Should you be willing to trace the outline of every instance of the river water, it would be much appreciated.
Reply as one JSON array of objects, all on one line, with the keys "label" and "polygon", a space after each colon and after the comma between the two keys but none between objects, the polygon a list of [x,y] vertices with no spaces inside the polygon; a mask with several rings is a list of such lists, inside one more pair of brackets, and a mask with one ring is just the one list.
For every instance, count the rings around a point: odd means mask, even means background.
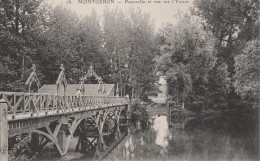
[{"label": "river water", "polygon": [[[259,161],[259,147],[258,126],[257,115],[243,115],[239,114],[227,115],[223,115],[214,116],[174,119],[169,128],[166,116],[157,116],[153,117],[153,123],[149,130],[138,130],[131,126],[128,134],[108,156],[104,160],[113,161],[153,161],[157,160],[164,161],[168,160],[185,161],[242,161]],[[83,154],[74,152],[74,150],[70,150],[67,155],[61,158],[58,156],[48,154],[41,158],[35,160],[62,161],[82,161],[89,160]]]},{"label": "river water", "polygon": [[107,156],[106,160],[114,160],[118,161],[127,160],[136,160],[145,161],[158,160],[203,161],[214,160],[218,161],[231,160],[235,161],[246,160],[259,160],[259,143],[257,123],[257,119],[253,118],[250,116],[227,116],[214,116],[206,117],[188,118],[181,120],[175,120],[170,128],[168,128],[166,116],[161,116],[154,119],[152,127],[148,130],[142,131],[143,130],[129,129],[131,131],[125,139],[120,143],[118,147]]}]

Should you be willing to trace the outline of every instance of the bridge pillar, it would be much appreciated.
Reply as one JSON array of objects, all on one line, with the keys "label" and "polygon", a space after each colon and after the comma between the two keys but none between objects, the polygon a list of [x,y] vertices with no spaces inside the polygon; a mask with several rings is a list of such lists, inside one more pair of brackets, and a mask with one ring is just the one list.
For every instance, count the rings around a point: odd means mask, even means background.
[{"label": "bridge pillar", "polygon": [[8,161],[8,129],[7,112],[7,102],[3,99],[1,99],[0,102],[0,161]]},{"label": "bridge pillar", "polygon": [[65,153],[66,151],[66,144],[67,140],[66,133],[66,129],[68,129],[68,124],[62,124],[59,131],[57,136],[58,142],[59,145],[63,154],[60,155],[65,155],[64,151]]},{"label": "bridge pillar", "polygon": [[33,151],[33,152],[37,152],[41,150],[39,148],[40,144],[40,140],[39,142],[40,136],[40,135],[36,133],[32,133],[31,146],[31,147]]}]

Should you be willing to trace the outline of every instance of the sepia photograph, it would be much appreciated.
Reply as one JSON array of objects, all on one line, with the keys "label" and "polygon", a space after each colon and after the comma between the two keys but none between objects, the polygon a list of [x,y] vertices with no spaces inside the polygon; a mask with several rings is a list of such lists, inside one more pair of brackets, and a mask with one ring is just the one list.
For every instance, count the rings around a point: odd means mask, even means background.
[{"label": "sepia photograph", "polygon": [[260,121],[259,117],[260,99],[260,0],[254,0],[0,0],[0,161],[260,161]]}]

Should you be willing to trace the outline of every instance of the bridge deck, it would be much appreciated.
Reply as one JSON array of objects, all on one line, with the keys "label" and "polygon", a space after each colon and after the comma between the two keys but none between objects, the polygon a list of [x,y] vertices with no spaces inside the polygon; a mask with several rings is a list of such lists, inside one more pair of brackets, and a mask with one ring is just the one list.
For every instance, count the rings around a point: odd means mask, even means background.
[{"label": "bridge deck", "polygon": [[76,118],[87,117],[91,117],[95,112],[99,111],[112,109],[118,106],[123,106],[127,104],[128,100],[127,98],[101,95],[102,96],[88,96],[84,95],[80,96],[67,96],[57,95],[42,93],[31,93],[9,92],[0,92],[0,98],[2,97],[6,102],[8,107],[7,112],[7,117],[9,128],[8,132],[10,137],[19,133],[28,132],[45,126],[49,124],[53,121],[56,121],[63,118],[68,118],[72,117]]}]

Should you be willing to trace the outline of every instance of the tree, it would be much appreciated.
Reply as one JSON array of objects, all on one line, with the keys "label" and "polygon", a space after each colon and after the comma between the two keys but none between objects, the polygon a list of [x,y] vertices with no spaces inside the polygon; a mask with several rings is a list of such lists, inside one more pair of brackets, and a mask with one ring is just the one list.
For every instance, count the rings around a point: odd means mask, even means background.
[{"label": "tree", "polygon": [[104,32],[105,44],[104,49],[107,54],[108,58],[110,61],[110,70],[111,78],[113,82],[118,82],[119,84],[120,91],[120,95],[125,95],[122,93],[129,93],[129,91],[125,88],[130,85],[128,81],[129,77],[128,66],[129,62],[128,57],[130,48],[129,46],[130,40],[131,22],[129,18],[127,18],[127,13],[125,13],[117,8],[113,9],[105,8],[104,13],[104,17],[103,21],[104,25]]},{"label": "tree", "polygon": [[154,50],[155,46],[154,41],[154,33],[153,24],[150,19],[150,15],[142,12],[141,10],[137,10],[131,9],[129,15],[132,23],[130,36],[131,38],[130,44],[129,61],[129,65],[130,75],[132,87],[132,96],[135,98],[140,98],[141,95],[143,100],[147,100],[149,94],[154,92],[155,87],[154,83],[155,81],[155,71],[154,73],[155,65],[154,59],[155,57]]},{"label": "tree", "polygon": [[260,50],[260,40],[256,38],[256,40],[249,41],[243,51],[243,54],[239,55],[235,57],[235,72],[236,70],[234,86],[235,87],[235,91],[243,97],[249,99],[249,100],[255,107],[260,104],[259,103],[259,96],[260,76],[260,68],[259,64],[260,60],[260,54],[259,56]]},{"label": "tree", "polygon": [[94,67],[96,71],[99,75],[101,75],[104,80],[104,82],[109,83],[109,75],[108,70],[109,65],[108,63],[107,56],[104,52],[104,44],[103,35],[100,24],[100,20],[95,10],[92,10],[91,14],[89,16],[87,15],[81,18],[79,25],[79,29],[78,31],[76,49],[80,56],[81,60],[80,65],[81,63],[81,71],[86,71],[90,65],[90,64],[94,65]]},{"label": "tree", "polygon": [[179,21],[176,25],[169,24],[164,27],[159,33],[163,38],[158,40],[163,40],[159,46],[160,52],[158,62],[159,69],[166,71],[166,75],[168,86],[168,94],[172,94],[176,101],[181,103],[184,109],[185,103],[191,106],[199,106],[196,104],[200,104],[200,106],[205,106],[207,103],[207,91],[208,75],[210,71],[214,68],[216,60],[214,53],[214,47],[215,43],[214,36],[208,31],[203,29],[202,25],[200,25],[198,18],[193,16],[183,15]]},{"label": "tree", "polygon": [[[149,93],[155,89],[154,82],[154,66],[155,68],[154,59],[154,37],[153,24],[151,23],[149,15],[133,9],[130,9],[128,13],[117,9],[112,10],[106,9],[104,13],[104,23],[105,51],[108,52],[109,58],[111,63],[112,79],[117,82],[118,82],[121,90],[121,95],[123,95],[123,89],[125,89],[127,94],[128,94],[134,98],[140,98],[147,101]],[[126,89],[128,87],[129,90]],[[124,87],[122,86],[127,85]]]},{"label": "tree", "polygon": [[[41,34],[39,45],[37,47],[38,54],[36,60],[38,60],[40,65],[42,69],[41,70],[44,75],[45,79],[43,79],[43,84],[48,83],[54,83],[60,70],[59,68],[61,64],[64,64],[69,83],[76,83],[79,78],[77,79],[78,73],[72,73],[76,71],[75,69],[77,62],[79,58],[75,49],[75,42],[77,30],[77,25],[79,21],[78,16],[73,12],[66,8],[62,6],[57,6],[49,12],[49,21],[47,24],[46,30]],[[72,75],[75,74],[76,76]]]},{"label": "tree", "polygon": [[204,27],[210,29],[213,33],[217,39],[217,43],[215,47],[217,54],[218,59],[223,62],[228,66],[229,77],[231,78],[230,90],[227,98],[229,102],[229,108],[241,106],[240,107],[246,106],[245,102],[241,98],[235,91],[234,83],[235,79],[234,77],[236,71],[235,68],[235,60],[234,58],[238,55],[242,54],[243,49],[246,47],[247,42],[259,37],[259,29],[260,25],[259,20],[259,0],[239,0],[231,0],[227,1],[221,0],[217,1],[213,0],[208,1],[206,0],[195,0],[195,14],[200,16],[203,20]]},{"label": "tree", "polygon": [[9,0],[5,0],[0,2],[0,46],[1,50],[0,51],[1,59],[0,61],[2,69],[0,74],[2,79],[0,85],[1,90],[6,90],[19,91],[24,90],[24,83],[26,75],[29,73],[28,66],[30,69],[32,62],[32,58],[34,53],[35,41],[34,41],[37,37],[42,28],[42,23],[45,19],[44,18],[46,6],[42,2],[42,0],[31,0],[27,1]]},{"label": "tree", "polygon": [[229,76],[228,67],[226,63],[221,61],[221,59],[218,59],[213,69],[209,72],[207,88],[208,92],[208,106],[213,108],[215,110],[223,110],[228,109],[228,95],[230,91],[230,86],[231,80]]},{"label": "tree", "polygon": [[217,39],[217,43],[218,55],[225,61],[229,68],[229,72],[234,73],[234,67],[233,69],[235,55],[239,54],[241,50],[245,46],[246,41],[254,39],[259,33],[256,24],[257,19],[258,20],[259,0],[228,0],[230,1],[220,0],[217,1],[213,0],[195,0],[194,4],[197,8],[196,7],[195,13],[204,19],[204,25],[210,29],[213,33]]}]

